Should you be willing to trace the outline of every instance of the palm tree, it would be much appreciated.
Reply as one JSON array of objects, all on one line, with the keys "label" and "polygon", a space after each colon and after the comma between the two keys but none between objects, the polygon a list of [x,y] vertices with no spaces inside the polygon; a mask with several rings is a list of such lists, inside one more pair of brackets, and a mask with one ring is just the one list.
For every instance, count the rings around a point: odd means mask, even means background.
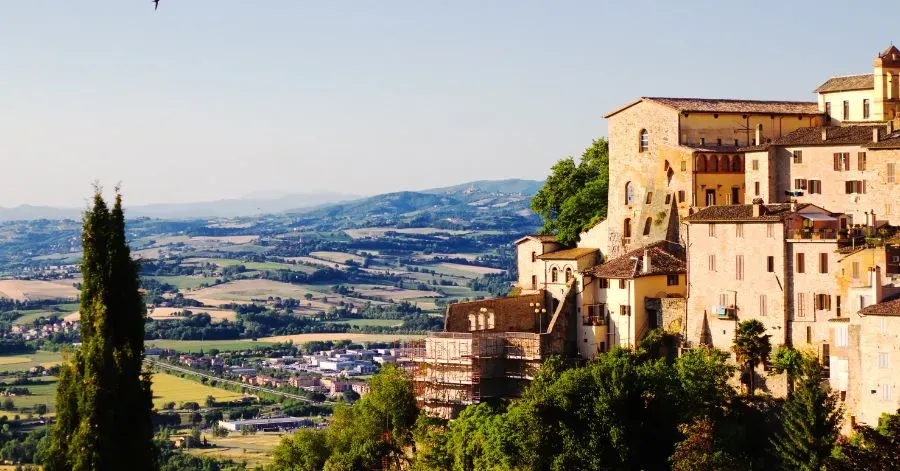
[{"label": "palm tree", "polygon": [[771,352],[770,335],[765,333],[765,326],[758,320],[752,319],[738,323],[735,335],[734,344],[732,349],[736,355],[737,362],[742,365],[749,374],[749,392],[751,396],[754,395],[755,389],[755,369],[759,364],[767,362]]}]

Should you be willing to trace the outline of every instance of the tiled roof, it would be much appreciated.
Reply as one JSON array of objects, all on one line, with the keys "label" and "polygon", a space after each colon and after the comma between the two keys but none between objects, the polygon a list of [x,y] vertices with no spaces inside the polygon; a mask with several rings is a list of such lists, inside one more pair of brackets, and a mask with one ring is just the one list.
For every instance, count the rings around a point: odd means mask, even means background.
[{"label": "tiled roof", "polygon": [[556,242],[556,235],[552,235],[530,234],[532,235],[527,235],[514,242],[517,244],[529,239],[538,241],[543,242]]},{"label": "tiled roof", "polygon": [[725,145],[721,146],[699,145],[682,145],[681,147],[697,152],[716,153],[740,153],[767,150],[770,144],[763,144],[758,146],[739,146]]},{"label": "tiled roof", "polygon": [[881,302],[864,308],[858,312],[862,315],[900,316],[900,294],[895,294],[897,295],[890,296]]},{"label": "tiled roof", "polygon": [[874,89],[874,78],[873,74],[858,74],[860,75],[839,76],[833,77],[829,79],[814,91],[818,93],[823,93],[839,91]]},{"label": "tiled roof", "polygon": [[[774,140],[771,144],[785,146],[810,145],[861,145],[873,143],[873,129],[878,128],[880,135],[885,133],[886,129],[883,125],[868,125],[864,126],[832,126],[801,128],[784,135]],[[822,140],[822,132],[824,128],[826,133],[826,139]]]},{"label": "tiled roof", "polygon": [[604,118],[608,118],[630,107],[643,101],[655,102],[682,112],[733,113],[786,114],[791,115],[818,115],[822,114],[818,109],[817,103],[813,102],[752,100],[705,98],[647,97],[642,97],[605,115]]},{"label": "tiled roof", "polygon": [[746,100],[734,99],[681,98],[661,97],[644,97],[643,99],[657,102],[674,108],[680,111],[692,112],[749,113],[790,114],[798,114],[817,115],[821,113],[816,102]]},{"label": "tiled roof", "polygon": [[[711,206],[702,209],[692,215],[687,217],[686,221],[695,223],[700,222],[750,221],[781,221],[791,213],[791,203],[783,203],[781,204],[774,204],[762,205],[760,217],[752,217],[752,204]],[[807,204],[799,204],[798,209],[804,208]]]},{"label": "tiled roof", "polygon": [[873,149],[895,149],[900,148],[900,131],[895,131],[879,138],[879,143],[871,142],[865,145],[866,148]]},{"label": "tiled roof", "polygon": [[[631,251],[623,255],[610,260],[603,264],[586,271],[585,274],[599,278],[628,279],[650,276],[674,274],[681,274],[686,272],[686,266],[683,252],[678,245],[667,250],[667,245],[673,245],[664,241],[660,241]],[[645,249],[649,251],[650,263],[650,272],[643,272],[643,257]]]},{"label": "tiled roof", "polygon": [[536,258],[543,260],[575,260],[590,254],[598,252],[598,249],[594,248],[573,248],[547,253],[539,256]]}]

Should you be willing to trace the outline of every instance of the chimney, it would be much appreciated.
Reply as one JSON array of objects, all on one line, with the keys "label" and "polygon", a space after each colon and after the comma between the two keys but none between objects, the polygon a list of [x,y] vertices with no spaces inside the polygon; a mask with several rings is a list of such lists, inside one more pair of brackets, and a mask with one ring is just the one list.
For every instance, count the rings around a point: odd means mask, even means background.
[{"label": "chimney", "polygon": [[886,127],[886,132],[887,134],[891,134],[894,130],[894,125],[893,120],[889,121],[888,120]]},{"label": "chimney", "polygon": [[874,209],[872,209],[871,211],[870,209],[871,215],[871,221],[870,219],[871,224],[870,225],[874,228],[876,225],[876,215],[874,211]]},{"label": "chimney", "polygon": [[823,141],[827,141],[827,127],[823,127],[821,131],[821,140]]},{"label": "chimney", "polygon": [[643,260],[643,273],[649,273],[651,270],[651,258],[649,253],[649,249],[645,249],[644,251]]},{"label": "chimney", "polygon": [[879,142],[879,130],[876,126],[876,128],[873,128],[873,133],[872,142],[875,143]]},{"label": "chimney", "polygon": [[791,212],[796,212],[798,208],[798,203],[796,199],[797,198],[792,198],[790,202],[790,208]]},{"label": "chimney", "polygon": [[871,303],[874,304],[881,302],[884,294],[883,290],[880,267],[876,265],[869,270],[869,279],[872,297]]},{"label": "chimney", "polygon": [[752,202],[752,217],[756,218],[760,217],[762,213],[762,205],[763,201],[762,198],[755,198]]},{"label": "chimney", "polygon": [[761,128],[757,125],[755,132],[755,145],[760,145],[762,144],[761,139]]}]

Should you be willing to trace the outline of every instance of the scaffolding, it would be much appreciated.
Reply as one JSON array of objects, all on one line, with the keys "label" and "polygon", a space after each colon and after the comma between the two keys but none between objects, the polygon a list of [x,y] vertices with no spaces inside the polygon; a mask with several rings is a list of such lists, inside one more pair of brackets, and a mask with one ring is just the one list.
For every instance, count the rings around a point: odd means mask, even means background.
[{"label": "scaffolding", "polygon": [[532,380],[542,361],[542,334],[523,332],[438,332],[420,341],[408,344],[398,351],[398,362],[410,372],[417,401],[426,412],[439,417],[452,418],[465,406],[478,403],[493,396],[514,397],[518,395],[525,381]]}]

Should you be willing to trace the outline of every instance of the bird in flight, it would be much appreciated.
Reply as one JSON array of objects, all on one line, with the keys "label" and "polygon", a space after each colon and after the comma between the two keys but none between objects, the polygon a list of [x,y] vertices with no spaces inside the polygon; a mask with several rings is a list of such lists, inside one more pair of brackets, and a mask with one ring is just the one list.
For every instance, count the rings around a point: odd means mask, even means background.
[{"label": "bird in flight", "polygon": [[159,0],[153,0],[151,1],[155,4],[154,9],[154,10],[158,10]]}]

